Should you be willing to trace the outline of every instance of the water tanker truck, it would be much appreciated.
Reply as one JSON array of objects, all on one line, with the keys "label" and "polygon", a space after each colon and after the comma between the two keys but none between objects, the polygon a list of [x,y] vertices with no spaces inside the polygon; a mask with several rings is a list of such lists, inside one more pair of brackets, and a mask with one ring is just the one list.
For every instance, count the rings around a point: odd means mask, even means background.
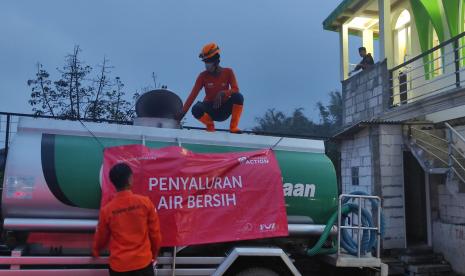
[{"label": "water tanker truck", "polygon": [[245,134],[232,134],[225,132],[208,133],[202,130],[180,129],[177,121],[172,119],[179,110],[181,102],[175,94],[167,90],[146,92],[138,101],[136,107],[138,116],[131,125],[37,118],[22,118],[19,122],[17,132],[9,148],[3,184],[2,201],[4,256],[0,257],[0,273],[6,275],[42,275],[108,275],[105,266],[107,258],[90,258],[92,236],[97,222],[101,196],[101,172],[104,147],[132,144],[143,144],[154,149],[177,144],[193,152],[210,153],[248,151],[255,149],[273,148],[281,170],[288,220],[289,237],[282,238],[213,244],[163,249],[156,268],[159,275],[310,275],[307,269],[298,264],[303,263],[308,265],[313,259],[306,254],[324,231],[330,229],[333,235],[329,239],[335,240],[336,227],[326,227],[327,222],[338,210],[338,191],[335,171],[331,161],[325,154],[323,140],[302,139]]}]

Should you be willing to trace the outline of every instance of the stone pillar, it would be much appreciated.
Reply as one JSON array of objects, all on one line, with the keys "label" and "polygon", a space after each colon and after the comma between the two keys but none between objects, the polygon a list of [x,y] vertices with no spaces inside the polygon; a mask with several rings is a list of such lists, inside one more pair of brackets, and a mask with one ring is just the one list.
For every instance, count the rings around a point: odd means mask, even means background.
[{"label": "stone pillar", "polygon": [[340,75],[341,81],[347,79],[349,70],[349,65],[348,44],[348,27],[345,23],[341,26],[340,35]]},{"label": "stone pillar", "polygon": [[404,195],[403,154],[403,147],[402,126],[398,125],[379,125],[379,138],[378,147],[379,151],[377,159],[379,160],[378,169],[375,176],[378,180],[375,184],[375,189],[379,195],[383,198],[383,209],[385,221],[385,233],[383,241],[383,249],[402,248],[406,248],[406,235]]},{"label": "stone pillar", "polygon": [[390,0],[378,0],[379,14],[380,42],[379,40],[380,52],[380,56],[379,60],[387,59],[387,63],[388,69],[393,67],[393,48],[392,35],[391,12],[391,5]]},{"label": "stone pillar", "polygon": [[371,54],[374,58],[374,53],[373,34],[373,30],[368,29],[364,29],[362,33],[362,40],[363,48],[364,46],[367,50],[367,53],[371,53]]}]

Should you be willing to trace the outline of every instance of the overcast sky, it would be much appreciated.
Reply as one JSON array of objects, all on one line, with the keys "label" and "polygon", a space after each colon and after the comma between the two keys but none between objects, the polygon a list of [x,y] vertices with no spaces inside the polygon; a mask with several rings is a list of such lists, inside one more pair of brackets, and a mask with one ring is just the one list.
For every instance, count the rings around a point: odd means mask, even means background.
[{"label": "overcast sky", "polygon": [[[75,1],[43,0],[39,1],[1,0],[0,8],[0,111],[31,113],[31,108],[27,102],[31,90],[26,84],[27,79],[34,77],[36,63],[40,61],[54,78],[58,75],[55,68],[63,65],[64,57],[78,43],[83,50],[81,58],[95,69],[105,55],[113,66],[112,75],[121,77],[130,93],[152,84],[151,72],[155,72],[161,82],[185,100],[197,76],[204,68],[197,56],[203,44],[214,41],[222,48],[222,65],[235,70],[240,88],[245,97],[245,109],[241,126],[246,129],[255,126],[255,117],[262,115],[269,107],[288,112],[298,107],[304,107],[307,115],[317,121],[316,101],[328,101],[327,92],[340,89],[339,74],[339,53],[338,34],[322,30],[322,21],[339,4],[339,0],[148,0],[108,0],[104,1],[86,0]],[[198,125],[189,113],[187,125]]]}]

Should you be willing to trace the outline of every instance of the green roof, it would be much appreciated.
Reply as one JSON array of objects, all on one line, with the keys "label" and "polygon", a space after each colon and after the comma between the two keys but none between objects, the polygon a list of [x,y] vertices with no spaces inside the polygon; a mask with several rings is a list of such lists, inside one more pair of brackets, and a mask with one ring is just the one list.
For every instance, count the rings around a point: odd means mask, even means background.
[{"label": "green roof", "polygon": [[347,7],[351,5],[352,3],[356,1],[357,0],[343,0],[337,7],[336,9],[332,11],[330,15],[323,21],[323,28],[326,30],[334,31],[337,29],[333,26],[333,22],[339,17],[339,15],[343,13]]}]

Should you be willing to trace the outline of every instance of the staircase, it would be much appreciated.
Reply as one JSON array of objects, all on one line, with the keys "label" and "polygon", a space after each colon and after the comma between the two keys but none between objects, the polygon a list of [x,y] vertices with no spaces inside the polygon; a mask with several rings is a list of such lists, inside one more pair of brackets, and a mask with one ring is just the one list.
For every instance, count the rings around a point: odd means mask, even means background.
[{"label": "staircase", "polygon": [[[405,144],[409,147],[411,152],[425,172],[432,174],[442,174],[446,176],[445,187],[452,195],[465,191],[465,138],[455,129],[447,123],[443,125],[424,124],[418,125],[409,125],[404,127],[404,136]],[[392,255],[397,257],[392,259],[389,271],[391,275],[421,276],[446,275],[455,275],[452,271],[450,266],[444,259],[443,255],[434,253],[432,249],[428,247],[419,247],[415,248],[410,248]]]},{"label": "staircase", "polygon": [[389,258],[382,261],[389,265],[389,275],[418,276],[451,276],[455,275],[452,271],[450,265],[446,262],[441,254],[434,253],[430,247],[420,247],[416,248],[411,248],[402,250],[398,250],[390,253],[399,257],[395,258]]},{"label": "staircase", "polygon": [[431,174],[447,174],[447,183],[458,183],[454,189],[454,192],[465,192],[465,138],[446,122],[444,128],[435,128],[435,126],[426,124],[422,125],[409,125],[404,130],[406,142],[412,153],[425,171]]},{"label": "staircase", "polygon": [[408,140],[407,144],[409,146],[412,153],[425,171],[434,174],[446,174],[449,170],[449,164],[448,141],[443,130],[433,128],[433,125],[422,125],[420,126],[408,126],[408,134],[406,135]]}]

